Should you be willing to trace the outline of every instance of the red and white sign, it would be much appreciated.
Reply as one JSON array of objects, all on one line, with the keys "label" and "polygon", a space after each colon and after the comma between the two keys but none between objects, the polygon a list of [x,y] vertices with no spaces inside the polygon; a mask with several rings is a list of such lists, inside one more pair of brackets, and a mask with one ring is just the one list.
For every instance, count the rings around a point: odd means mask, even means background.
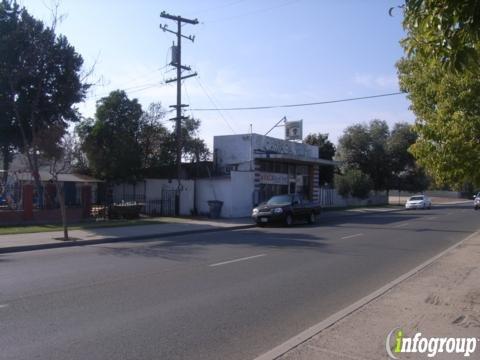
[{"label": "red and white sign", "polygon": [[288,175],[289,174],[275,173],[271,173],[263,172],[261,173],[260,174],[260,183],[265,184],[284,185],[288,185],[289,180]]}]

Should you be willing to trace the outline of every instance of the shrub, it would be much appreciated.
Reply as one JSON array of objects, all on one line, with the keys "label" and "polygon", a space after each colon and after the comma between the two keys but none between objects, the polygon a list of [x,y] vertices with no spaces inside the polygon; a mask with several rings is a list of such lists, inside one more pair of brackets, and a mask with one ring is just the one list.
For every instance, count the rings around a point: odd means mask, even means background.
[{"label": "shrub", "polygon": [[350,196],[362,199],[368,198],[369,194],[373,187],[371,179],[365,174],[359,170],[353,169],[347,169],[343,175],[335,175],[334,181],[336,190],[342,197],[346,197]]}]

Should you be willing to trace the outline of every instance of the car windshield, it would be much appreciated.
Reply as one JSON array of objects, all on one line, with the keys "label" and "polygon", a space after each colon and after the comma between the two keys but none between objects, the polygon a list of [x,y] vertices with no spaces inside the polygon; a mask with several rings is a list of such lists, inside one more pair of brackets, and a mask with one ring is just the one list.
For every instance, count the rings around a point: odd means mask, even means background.
[{"label": "car windshield", "polygon": [[289,195],[277,195],[279,196],[274,196],[270,199],[268,200],[267,204],[270,205],[291,204],[291,196]]},{"label": "car windshield", "polygon": [[422,196],[414,196],[409,199],[411,201],[415,201],[424,200],[424,197]]}]

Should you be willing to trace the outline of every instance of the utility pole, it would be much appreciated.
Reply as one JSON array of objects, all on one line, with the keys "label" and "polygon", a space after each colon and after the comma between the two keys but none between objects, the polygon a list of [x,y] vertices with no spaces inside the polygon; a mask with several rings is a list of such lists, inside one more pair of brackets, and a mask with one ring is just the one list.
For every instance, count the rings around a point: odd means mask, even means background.
[{"label": "utility pole", "polygon": [[166,81],[166,83],[175,82],[177,83],[177,101],[176,105],[171,105],[170,107],[176,108],[176,117],[174,119],[176,123],[175,127],[176,137],[176,157],[177,173],[178,189],[176,199],[176,212],[179,208],[179,192],[181,189],[181,167],[182,149],[181,128],[182,120],[186,119],[182,114],[182,108],[189,106],[182,103],[181,81],[183,80],[197,75],[197,73],[192,73],[182,77],[182,70],[191,71],[190,67],[181,64],[182,59],[181,54],[182,37],[193,42],[195,37],[182,35],[182,23],[185,23],[194,25],[198,24],[198,20],[196,19],[191,20],[180,16],[174,16],[162,11],[160,17],[167,19],[172,20],[177,22],[177,31],[170,30],[167,25],[160,25],[160,29],[175,34],[177,37],[177,44],[172,47],[172,60],[170,65],[176,67],[177,73],[176,79],[170,79]]}]

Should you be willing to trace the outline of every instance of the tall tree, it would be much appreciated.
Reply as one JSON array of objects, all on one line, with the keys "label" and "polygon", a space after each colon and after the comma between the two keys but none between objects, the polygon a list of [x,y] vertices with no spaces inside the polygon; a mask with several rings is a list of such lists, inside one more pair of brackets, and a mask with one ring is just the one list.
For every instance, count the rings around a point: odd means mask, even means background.
[{"label": "tall tree", "polygon": [[13,117],[12,121],[18,129],[21,141],[21,150],[26,156],[39,193],[41,194],[41,185],[38,171],[40,157],[49,157],[48,151],[42,145],[61,144],[61,138],[66,131],[68,124],[79,120],[79,115],[75,105],[84,99],[88,85],[83,82],[81,74],[83,59],[68,42],[65,36],[55,34],[55,27],[47,27],[40,21],[33,18],[25,8],[21,8],[15,1],[2,0],[0,4],[0,81],[2,93],[0,106],[5,107]]},{"label": "tall tree", "polygon": [[369,176],[373,183],[373,188],[375,191],[384,190],[389,190],[389,182],[391,170],[387,147],[387,142],[389,135],[389,129],[386,121],[377,120],[373,120],[368,124],[358,124],[351,126],[344,130],[344,134],[339,140],[339,144],[338,148],[339,158],[344,163],[344,167],[348,168],[359,169],[363,173]]},{"label": "tall tree", "polygon": [[[319,158],[328,160],[332,160],[335,155],[336,150],[335,146],[328,138],[329,134],[316,133],[318,134],[308,134],[304,140],[305,143],[319,147]],[[319,174],[319,185],[323,186],[326,184],[332,184],[333,182],[335,168],[332,166],[321,166]]]},{"label": "tall tree", "polygon": [[140,120],[140,123],[138,139],[142,153],[142,169],[150,169],[169,163],[172,154],[170,154],[169,139],[170,135],[167,128],[162,123],[165,117],[166,111],[162,108],[161,103],[153,103],[149,105],[148,110],[144,112]]},{"label": "tall tree", "polygon": [[427,64],[439,65],[445,70],[454,72],[461,71],[478,72],[480,64],[479,48],[480,44],[480,3],[476,0],[406,0],[404,5],[400,6],[404,11],[404,26],[407,33],[406,38],[402,41],[407,57],[421,57]]},{"label": "tall tree", "polygon": [[93,171],[94,175],[108,181],[117,182],[123,181],[134,182],[139,178],[142,165],[142,150],[138,139],[143,111],[137,99],[130,100],[124,91],[117,90],[112,92],[108,96],[98,100],[95,121],[90,119],[83,122],[78,128],[80,135],[83,139],[83,148],[88,158],[89,164]]},{"label": "tall tree", "polygon": [[391,132],[387,144],[387,149],[391,166],[391,182],[390,187],[400,190],[415,192],[425,190],[429,184],[429,180],[424,171],[417,163],[415,159],[409,150],[417,139],[417,135],[414,131],[413,126],[407,123],[396,123]]},{"label": "tall tree", "polygon": [[480,187],[480,174],[477,168],[480,158],[480,107],[477,102],[480,95],[479,58],[480,44],[479,40],[480,28],[480,4],[473,0],[443,0],[437,1],[418,0],[406,1],[404,25],[407,35],[402,43],[406,54],[397,64],[401,88],[407,92],[412,104],[411,108],[416,116],[415,130],[418,135],[417,141],[412,147],[413,154],[437,183],[444,183],[459,188],[468,181]]}]

